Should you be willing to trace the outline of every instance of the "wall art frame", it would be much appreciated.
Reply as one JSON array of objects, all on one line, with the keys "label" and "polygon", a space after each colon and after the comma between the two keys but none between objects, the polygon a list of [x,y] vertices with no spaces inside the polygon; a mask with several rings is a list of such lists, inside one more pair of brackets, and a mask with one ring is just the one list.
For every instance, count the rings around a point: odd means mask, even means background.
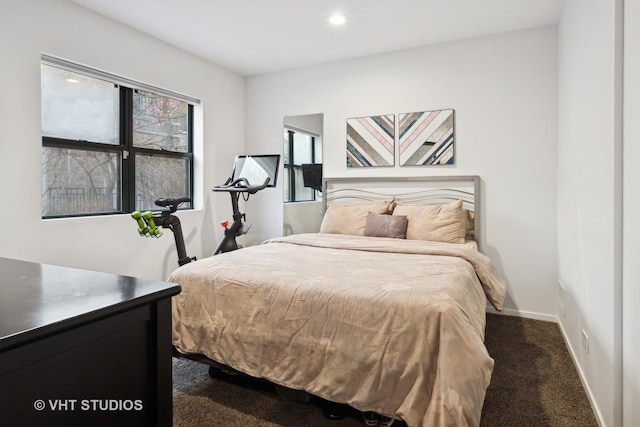
[{"label": "wall art frame", "polygon": [[346,133],[346,162],[347,168],[368,167],[395,166],[395,114],[351,118],[346,119],[347,132]]},{"label": "wall art frame", "polygon": [[455,125],[453,109],[427,111],[398,114],[398,142],[399,162],[400,166],[422,166],[455,165]]}]

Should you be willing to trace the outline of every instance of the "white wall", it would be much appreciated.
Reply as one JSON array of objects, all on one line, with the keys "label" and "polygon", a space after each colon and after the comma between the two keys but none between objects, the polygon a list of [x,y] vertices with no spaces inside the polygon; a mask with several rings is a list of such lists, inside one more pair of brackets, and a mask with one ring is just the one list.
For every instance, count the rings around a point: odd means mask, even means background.
[{"label": "white wall", "polygon": [[[482,178],[484,249],[509,282],[506,309],[549,318],[555,315],[556,272],[556,193],[557,75],[556,27],[535,29],[450,43],[248,78],[246,90],[247,151],[281,151],[282,120],[285,115],[324,113],[324,172],[327,177],[477,174]],[[429,110],[455,108],[456,162],[454,167],[372,168],[346,169],[346,118]],[[253,241],[279,235],[282,231],[282,191],[269,193],[265,190],[249,201],[248,214],[254,220]],[[265,219],[256,224],[258,215]]]},{"label": "white wall", "polygon": [[178,265],[171,232],[159,239],[138,238],[134,222],[128,215],[41,221],[41,161],[40,54],[44,52],[137,80],[201,98],[203,107],[198,116],[200,123],[204,122],[204,131],[197,134],[203,154],[196,166],[201,172],[196,194],[197,202],[204,209],[179,214],[183,220],[189,256],[210,255],[222,233],[214,226],[231,208],[227,199],[213,195],[208,189],[224,181],[231,171],[234,154],[244,150],[244,81],[242,77],[183,52],[65,0],[4,0],[0,17],[0,50],[2,57],[0,80],[4,82],[0,106],[0,182],[3,205],[0,209],[0,217],[3,227],[0,243],[0,256],[159,279],[164,278]]},{"label": "white wall", "polygon": [[311,201],[307,202],[284,203],[283,208],[283,235],[288,235],[306,233],[315,233],[319,232],[322,220],[322,201]]},{"label": "white wall", "polygon": [[640,238],[640,220],[640,192],[638,188],[640,181],[640,124],[640,114],[640,0],[624,0],[624,10],[624,150],[623,178],[624,198],[623,222],[624,226],[623,267],[623,285],[622,294],[623,322],[622,326],[623,336],[623,426],[636,426],[640,417],[640,364],[637,359],[640,352],[640,311],[637,307],[640,297]]},{"label": "white wall", "polygon": [[[559,277],[566,287],[564,310],[559,316],[560,324],[593,398],[596,411],[605,425],[620,425],[620,357],[621,221],[621,92],[621,59],[618,54],[620,30],[619,14],[622,1],[568,0],[565,5],[559,26],[558,181],[558,255]],[[588,353],[581,343],[581,332],[584,328],[588,336]]]}]

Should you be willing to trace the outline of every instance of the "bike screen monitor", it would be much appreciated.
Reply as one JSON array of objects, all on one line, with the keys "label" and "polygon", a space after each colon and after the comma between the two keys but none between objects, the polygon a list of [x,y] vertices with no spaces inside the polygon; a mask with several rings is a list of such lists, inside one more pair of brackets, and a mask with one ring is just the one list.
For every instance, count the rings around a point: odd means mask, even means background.
[{"label": "bike screen monitor", "polygon": [[249,186],[258,186],[264,184],[266,178],[270,178],[267,187],[276,187],[276,182],[277,178],[280,155],[261,155],[245,156],[236,156],[233,170],[232,181],[242,178],[246,179]]}]

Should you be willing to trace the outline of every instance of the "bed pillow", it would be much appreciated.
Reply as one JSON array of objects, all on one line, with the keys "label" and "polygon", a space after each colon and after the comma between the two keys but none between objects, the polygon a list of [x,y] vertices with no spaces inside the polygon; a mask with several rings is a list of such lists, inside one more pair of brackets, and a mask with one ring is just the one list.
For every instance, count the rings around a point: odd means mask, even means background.
[{"label": "bed pillow", "polygon": [[401,215],[396,215],[380,214],[369,212],[366,219],[363,235],[365,236],[394,238],[405,239],[408,222],[407,216]]},{"label": "bed pillow", "polygon": [[387,214],[391,213],[392,207],[392,200],[381,200],[379,201],[369,201],[355,202],[347,204],[335,203],[330,204],[325,213],[321,224],[320,233],[359,235],[363,236],[367,215],[371,212],[381,214]]},{"label": "bed pillow", "polygon": [[467,230],[467,214],[462,207],[462,199],[448,204],[440,205],[427,205],[407,204],[401,203],[397,204],[393,212],[393,215],[407,216],[408,222],[406,238],[412,240],[425,240],[452,243],[464,243]]}]

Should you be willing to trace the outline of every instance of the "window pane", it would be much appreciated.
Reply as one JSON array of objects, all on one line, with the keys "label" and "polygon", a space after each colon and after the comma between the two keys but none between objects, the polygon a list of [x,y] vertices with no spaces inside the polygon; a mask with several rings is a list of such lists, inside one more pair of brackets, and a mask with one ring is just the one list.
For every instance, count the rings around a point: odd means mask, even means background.
[{"label": "window pane", "polygon": [[289,134],[290,132],[286,129],[284,130],[283,149],[283,165],[288,165],[289,163],[289,151],[290,153],[289,146]]},{"label": "window pane", "polygon": [[284,202],[289,202],[291,201],[290,190],[290,185],[289,172],[288,168],[285,168],[284,171],[283,175],[284,181]]},{"label": "window pane", "polygon": [[188,107],[187,103],[151,93],[142,91],[135,91],[133,97],[133,112],[134,116],[133,127],[133,143],[135,147],[186,153],[189,149],[188,144],[188,130],[187,121]]},{"label": "window pane", "polygon": [[295,167],[294,169],[296,185],[296,190],[295,201],[311,201],[315,199],[314,190],[308,187],[304,187],[303,177],[302,172],[302,167]]},{"label": "window pane", "polygon": [[[309,134],[288,129],[285,128],[284,135],[284,142],[283,146],[284,150],[285,166],[285,171],[286,175],[284,197],[285,202],[310,201],[315,200],[315,194],[314,190],[304,187],[301,165],[305,163],[314,163],[314,157],[313,148],[314,137]],[[293,135],[293,153],[290,159],[288,155],[290,151],[289,135]],[[292,184],[295,184],[295,192],[293,191]],[[292,178],[294,182],[289,182]]]},{"label": "window pane", "polygon": [[312,136],[296,132],[294,135],[294,165],[300,165],[304,163],[313,163],[312,152]]},{"label": "window pane", "polygon": [[119,212],[121,208],[120,200],[121,182],[121,173],[120,169],[121,157],[119,153],[43,147],[42,152],[43,161],[42,210],[42,216],[56,216]]},{"label": "window pane", "polygon": [[80,140],[110,144],[119,144],[119,89],[112,83],[42,64],[41,66],[42,130],[43,136],[74,140]]},{"label": "window pane", "polygon": [[[137,154],[135,157],[136,163],[136,177],[135,181],[136,195],[136,210],[155,210],[159,209],[154,202],[160,198],[170,198],[189,197],[189,163],[187,159],[179,159],[160,156],[149,156]],[[185,204],[181,207],[190,207],[190,204]]]}]

